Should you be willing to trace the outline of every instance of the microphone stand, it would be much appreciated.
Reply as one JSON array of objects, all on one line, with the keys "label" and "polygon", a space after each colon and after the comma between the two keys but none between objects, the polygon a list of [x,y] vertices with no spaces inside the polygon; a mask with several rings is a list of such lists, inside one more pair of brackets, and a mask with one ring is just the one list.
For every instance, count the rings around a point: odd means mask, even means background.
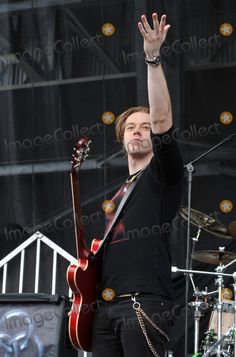
[{"label": "microphone stand", "polygon": [[[187,231],[187,241],[186,264],[186,269],[188,270],[190,266],[190,220],[191,206],[192,186],[193,174],[195,170],[193,165],[211,152],[215,150],[219,147],[223,145],[227,142],[231,140],[235,135],[236,137],[236,133],[233,133],[204,153],[190,162],[185,165],[184,166],[188,173],[188,208]],[[188,357],[188,305],[189,283],[189,274],[186,274],[185,301],[185,357]]]}]

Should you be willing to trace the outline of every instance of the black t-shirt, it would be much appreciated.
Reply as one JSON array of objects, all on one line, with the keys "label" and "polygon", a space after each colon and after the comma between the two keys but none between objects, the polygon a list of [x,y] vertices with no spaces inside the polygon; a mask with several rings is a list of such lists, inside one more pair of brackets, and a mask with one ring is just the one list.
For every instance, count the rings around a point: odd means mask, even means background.
[{"label": "black t-shirt", "polygon": [[[113,228],[107,242],[103,256],[102,265],[101,291],[106,288],[112,288],[116,295],[138,291],[153,293],[171,300],[172,296],[171,271],[171,260],[168,239],[171,229],[171,221],[175,216],[180,203],[181,195],[183,171],[183,162],[174,134],[173,127],[164,134],[151,134],[154,155],[150,163],[142,173],[117,223]],[[113,217],[116,209],[129,184],[123,185],[113,198],[115,209],[107,215],[107,228]]]}]

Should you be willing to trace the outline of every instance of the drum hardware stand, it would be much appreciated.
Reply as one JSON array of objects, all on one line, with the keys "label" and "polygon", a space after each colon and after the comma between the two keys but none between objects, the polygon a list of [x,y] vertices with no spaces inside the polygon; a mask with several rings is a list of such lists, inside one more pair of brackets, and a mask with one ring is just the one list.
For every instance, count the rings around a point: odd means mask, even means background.
[{"label": "drum hardware stand", "polygon": [[[194,270],[180,269],[174,266],[173,265],[171,271],[175,273],[177,272],[181,272],[185,274],[187,273],[191,275],[195,274],[210,275],[217,276],[219,280],[219,277],[233,277],[233,274],[228,274],[221,271],[217,272],[211,272]],[[198,349],[197,351],[198,345],[198,341],[196,335],[199,337],[199,323],[200,317],[198,316],[202,313],[199,310],[199,304],[197,304],[196,309],[196,317],[195,322],[196,334],[194,338],[194,356],[198,355]],[[214,293],[218,291],[217,289],[217,291],[206,293],[208,292],[200,292],[199,294],[206,295],[204,296],[209,295]],[[236,290],[236,272],[235,274],[235,292]],[[222,265],[221,270],[225,269],[225,266]],[[198,289],[195,288],[195,289],[198,295],[198,290]],[[219,345],[214,344],[214,348]],[[235,303],[235,312],[236,310],[236,301]],[[220,340],[219,344],[222,342]],[[233,356],[236,357],[236,354]],[[195,315],[194,313],[194,317],[195,319]],[[235,319],[236,321],[236,317],[235,315]],[[194,301],[193,304],[195,304]]]},{"label": "drum hardware stand", "polygon": [[[204,153],[190,162],[185,165],[184,166],[188,173],[188,210],[187,231],[187,242],[186,263],[186,270],[190,269],[189,268],[190,252],[190,220],[191,206],[192,184],[194,169],[194,164],[198,161],[202,159],[204,157],[208,155],[208,154],[232,139],[236,134],[236,133],[233,133],[220,142],[216,145],[212,147]],[[189,283],[189,276],[190,275],[186,274],[186,281],[185,302],[185,312],[186,310],[185,317],[185,357],[189,356],[188,355],[188,305]]]},{"label": "drum hardware stand", "polygon": [[192,302],[191,302],[188,304],[194,308],[194,353],[198,353],[199,349],[199,327],[200,319],[202,315],[202,313],[201,311],[206,309],[208,306],[208,304],[207,303],[202,301],[198,301],[199,297],[203,296],[202,292],[200,292],[197,288],[194,294],[196,297],[196,301]]},{"label": "drum hardware stand", "polygon": [[172,266],[171,271],[174,273],[181,272],[179,273],[190,274],[198,274],[207,275],[219,276],[231,277],[232,279],[233,275],[234,274],[222,273],[208,271],[194,270],[179,269],[178,267]]},{"label": "drum hardware stand", "polygon": [[[218,294],[217,313],[217,337],[218,341],[220,341],[222,336],[222,296],[223,280],[223,276],[219,274],[218,279],[216,279],[216,283],[218,286]],[[221,264],[219,265],[218,265],[216,269],[215,269],[217,273],[223,273],[223,272],[227,267],[227,265],[225,266]],[[217,343],[217,347],[218,355],[220,356],[221,347],[221,343]],[[225,249],[225,247],[219,247],[219,255],[224,253]]]},{"label": "drum hardware stand", "polygon": [[[196,237],[192,237],[192,242],[193,240],[192,247],[192,253],[190,259],[189,270],[192,270],[192,259],[193,261],[192,255],[195,251],[195,247],[197,242],[198,242],[202,229],[203,228],[199,226],[198,229]],[[197,287],[196,289],[193,279],[193,274],[189,274],[189,277],[191,281],[195,295],[199,291]]]},{"label": "drum hardware stand", "polygon": [[[207,304],[201,301],[199,301],[199,298],[203,296],[203,295],[195,285],[193,278],[193,274],[191,273],[190,272],[189,277],[191,281],[194,293],[193,295],[194,295],[196,299],[194,302],[190,302],[188,305],[194,308],[194,353],[197,353],[199,350],[199,326],[202,313],[201,311],[207,308]],[[198,229],[197,236],[192,238],[193,243],[192,246],[192,254],[195,250],[195,247],[200,235],[202,229],[200,226]],[[192,268],[192,255],[191,253],[190,266],[190,271]]]},{"label": "drum hardware stand", "polygon": [[234,334],[234,357],[236,357],[236,272],[233,273],[234,285],[233,283],[234,289],[234,329],[235,327]]},{"label": "drum hardware stand", "polygon": [[[189,276],[190,279],[193,287],[194,295],[196,298],[195,302],[192,302],[188,304],[194,308],[194,353],[198,352],[199,344],[199,327],[200,319],[202,315],[201,310],[205,310],[207,304],[202,302],[203,301],[198,301],[199,297],[203,296],[202,295],[202,294],[196,286],[195,286],[193,278],[193,274],[190,273]],[[201,233],[202,229],[202,227],[198,227],[197,236],[192,238],[192,253],[194,253],[196,244],[197,243]],[[191,253],[190,264],[190,271],[192,268],[192,255]],[[205,306],[202,305],[204,304]]]},{"label": "drum hardware stand", "polygon": [[[198,356],[199,348],[199,332],[200,328],[199,323],[200,325],[200,320],[203,315],[201,311],[203,311],[209,307],[209,305],[206,300],[208,295],[209,296],[218,293],[218,290],[213,291],[211,292],[207,292],[207,286],[205,290],[206,291],[199,291],[199,289],[195,287],[193,280],[191,279],[192,275],[193,274],[190,274],[190,278],[192,282],[194,293],[193,295],[196,297],[196,301],[192,302],[189,303],[190,306],[194,308],[194,356]],[[204,297],[206,301],[198,301],[199,297]]]},{"label": "drum hardware stand", "polygon": [[[201,225],[200,227],[199,225],[196,237],[192,237],[192,252],[190,257],[190,261],[189,268],[191,271],[192,267],[192,260],[193,260],[192,255],[195,251],[195,248],[200,236],[202,229]],[[194,287],[193,280],[192,282],[192,283]],[[190,277],[192,276],[191,274]]]},{"label": "drum hardware stand", "polygon": [[[233,334],[234,338],[234,357],[236,357],[236,333],[235,329],[236,323],[236,272],[234,272],[232,276],[234,280],[234,285],[233,283],[234,289],[234,322],[233,327],[230,327],[226,333],[222,336],[222,299],[223,277],[223,271],[236,262],[236,259],[235,259],[226,265],[221,265],[217,266],[216,271],[218,275],[219,272],[218,279],[216,279],[216,283],[218,284],[218,293],[217,314],[217,341],[210,348],[202,357],[206,357],[207,356],[217,347],[217,354],[219,357],[222,352],[221,348],[221,344],[225,339],[227,337],[231,334]],[[219,247],[219,251],[223,253],[225,249],[224,247]]]},{"label": "drum hardware stand", "polygon": [[[220,353],[226,353],[223,351],[219,351],[218,353],[218,348],[225,339],[229,336],[234,333],[235,335],[235,330],[234,325],[228,329],[227,332],[210,347],[207,352],[202,355],[202,357],[207,357],[210,353],[214,351],[217,346],[217,353],[219,357],[220,355]],[[229,355],[228,355],[229,357],[231,356]]]},{"label": "drum hardware stand", "polygon": [[[217,280],[218,286],[218,295],[217,314],[218,332],[217,339],[218,337],[217,346],[217,350],[220,357],[221,346],[221,342],[222,332],[222,291],[223,283],[222,285],[223,280],[223,276],[219,275]],[[232,329],[231,327],[231,331],[233,328],[234,338],[234,357],[236,357],[236,333],[235,329],[236,323],[236,272],[234,272],[232,276],[233,276],[234,282],[233,287],[234,285],[234,325]],[[236,259],[235,259],[226,265],[221,265],[217,266],[216,271],[220,273],[223,273],[223,271],[236,262]],[[223,252],[225,248],[223,247],[219,247],[219,249]],[[215,344],[211,347],[215,346],[216,348]]]},{"label": "drum hardware stand", "polygon": [[[221,274],[220,276],[219,274],[218,279],[216,279],[216,283],[218,286],[218,294],[217,313],[217,335],[218,341],[221,341],[222,333],[222,294],[223,282],[223,278]],[[224,267],[223,265],[219,265],[216,269],[217,272],[222,273],[224,269]],[[217,348],[218,354],[220,357],[221,346],[221,342],[217,344]]]}]

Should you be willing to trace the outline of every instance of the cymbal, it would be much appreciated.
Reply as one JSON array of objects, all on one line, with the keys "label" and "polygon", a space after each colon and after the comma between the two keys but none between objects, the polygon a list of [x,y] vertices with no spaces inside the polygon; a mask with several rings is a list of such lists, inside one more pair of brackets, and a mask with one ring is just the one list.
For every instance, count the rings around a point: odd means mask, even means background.
[{"label": "cymbal", "polygon": [[192,254],[192,258],[197,261],[214,265],[227,264],[233,260],[236,259],[236,253],[226,251],[212,250],[204,250],[200,251],[196,251]]},{"label": "cymbal", "polygon": [[[190,222],[194,225],[213,235],[223,239],[232,239],[232,238],[229,234],[228,229],[221,223],[212,217],[194,209],[190,209]],[[181,207],[179,210],[180,215],[186,220],[188,220],[188,208],[186,207]]]}]

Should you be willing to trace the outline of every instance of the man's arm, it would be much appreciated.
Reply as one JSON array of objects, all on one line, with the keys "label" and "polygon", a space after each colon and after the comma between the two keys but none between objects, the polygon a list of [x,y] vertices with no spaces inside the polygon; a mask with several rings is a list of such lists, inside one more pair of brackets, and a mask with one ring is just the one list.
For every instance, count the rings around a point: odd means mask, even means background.
[{"label": "man's arm", "polygon": [[[148,92],[150,111],[151,127],[153,134],[160,134],[166,132],[172,125],[172,113],[170,97],[167,85],[161,64],[155,67],[149,64],[148,66]],[[166,15],[163,15],[159,24],[157,13],[152,14],[153,26],[153,30],[148,23],[145,14],[141,18],[141,22],[137,23],[144,40],[144,51],[147,59],[151,60],[160,54],[160,48],[165,39],[170,26],[171,25],[166,25]]]}]

